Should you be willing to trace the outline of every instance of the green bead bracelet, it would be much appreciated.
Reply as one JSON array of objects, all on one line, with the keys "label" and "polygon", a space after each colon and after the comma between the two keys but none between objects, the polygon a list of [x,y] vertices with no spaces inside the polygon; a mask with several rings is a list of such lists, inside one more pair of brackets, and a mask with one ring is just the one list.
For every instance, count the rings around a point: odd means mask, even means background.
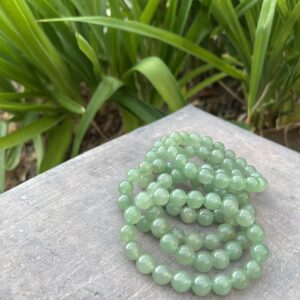
[{"label": "green bead bracelet", "polygon": [[[250,281],[260,278],[262,274],[262,265],[267,259],[269,255],[269,250],[263,242],[265,235],[264,229],[256,223],[256,210],[250,202],[250,193],[263,192],[267,187],[267,181],[254,167],[250,165],[242,158],[237,158],[232,150],[227,150],[222,143],[213,141],[209,136],[201,136],[196,133],[176,132],[160,139],[146,155],[144,160],[137,168],[129,170],[127,179],[119,184],[119,190],[121,194],[118,200],[118,207],[123,213],[125,224],[120,231],[120,238],[125,244],[125,254],[128,259],[135,262],[137,270],[143,274],[152,274],[153,280],[160,285],[171,284],[174,290],[181,293],[191,290],[198,296],[207,296],[211,291],[218,295],[226,295],[233,289],[244,289],[249,286]],[[184,266],[191,265],[198,274],[193,276],[183,270],[175,271],[166,265],[157,263],[152,255],[146,253],[137,239],[138,231],[142,233],[150,233],[158,239],[161,250],[167,255],[174,255],[178,264]],[[199,231],[186,233],[176,226],[172,226],[167,220],[166,215],[178,217],[186,224],[197,223],[201,226],[207,227],[214,223],[218,224],[217,229],[213,232],[204,233]],[[248,248],[250,257],[247,262],[227,273],[219,273],[211,277],[205,274],[213,269],[220,270],[226,269],[232,261],[238,261]]]}]

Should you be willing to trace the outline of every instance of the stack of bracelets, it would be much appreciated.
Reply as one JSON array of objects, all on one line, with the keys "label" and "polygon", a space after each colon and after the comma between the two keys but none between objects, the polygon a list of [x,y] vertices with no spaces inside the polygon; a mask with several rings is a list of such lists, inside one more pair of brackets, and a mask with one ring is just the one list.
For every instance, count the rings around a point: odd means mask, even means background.
[{"label": "stack of bracelets", "polygon": [[[218,295],[227,295],[232,288],[243,289],[247,287],[250,281],[260,278],[262,274],[262,263],[266,261],[269,255],[268,249],[262,242],[265,236],[263,228],[255,222],[256,210],[249,200],[250,193],[264,191],[267,187],[267,180],[242,158],[236,158],[234,151],[224,149],[223,143],[215,142],[209,136],[201,136],[196,133],[176,132],[160,139],[146,155],[144,161],[140,163],[138,167],[128,172],[127,180],[121,182],[119,186],[120,197],[118,201],[118,206],[124,213],[125,225],[121,228],[120,237],[125,244],[125,254],[128,259],[135,262],[137,270],[143,274],[152,274],[153,280],[160,285],[165,285],[170,283],[174,290],[181,293],[191,289],[197,296],[206,296],[212,291]],[[159,239],[160,248],[164,253],[175,256],[177,262],[181,265],[190,265],[198,272],[196,276],[192,276],[184,270],[174,272],[165,264],[160,264],[149,254],[144,251],[141,245],[137,240],[137,231],[144,233],[150,232],[155,238]],[[179,216],[182,221],[188,224],[196,222],[200,225],[206,227],[215,222],[219,225],[214,233],[186,232],[175,226],[170,226],[165,214],[172,216]],[[240,259],[244,250],[250,248],[248,261],[226,273],[219,273],[211,277],[204,274],[213,269],[223,270],[232,262]]]}]

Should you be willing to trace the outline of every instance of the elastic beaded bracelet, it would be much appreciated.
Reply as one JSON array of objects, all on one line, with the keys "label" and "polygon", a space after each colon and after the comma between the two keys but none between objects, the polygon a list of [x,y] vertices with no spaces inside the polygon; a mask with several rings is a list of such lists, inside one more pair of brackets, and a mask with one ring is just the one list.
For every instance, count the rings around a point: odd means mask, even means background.
[{"label": "elastic beaded bracelet", "polygon": [[[243,289],[249,285],[249,280],[258,279],[261,275],[261,264],[268,258],[269,252],[266,246],[262,242],[265,236],[263,228],[255,223],[255,208],[249,203],[249,192],[260,192],[266,189],[268,183],[259,172],[242,158],[236,158],[233,150],[226,150],[222,143],[213,141],[210,137],[182,132],[169,135],[154,143],[154,147],[146,154],[145,161],[141,162],[138,168],[129,171],[127,180],[120,183],[119,190],[121,195],[118,201],[119,208],[123,211],[126,224],[121,228],[120,235],[121,240],[125,242],[125,254],[128,259],[135,261],[138,271],[144,274],[152,274],[154,281],[160,285],[169,284],[178,292],[184,292],[190,289],[198,296],[206,296],[211,290],[218,295],[227,295],[232,288]],[[153,257],[145,252],[137,241],[137,231],[144,233],[151,232],[154,237],[158,238],[161,249],[165,254],[174,254],[178,263],[182,265],[193,265],[194,269],[201,273],[207,273],[213,268],[221,270],[226,268],[231,261],[238,260],[242,255],[243,250],[250,248],[250,259],[243,267],[234,269],[229,275],[223,274],[217,274],[211,279],[207,275],[199,274],[193,278],[185,271],[173,272],[167,265],[157,264]],[[191,232],[187,234],[175,226],[170,226],[166,219],[166,214],[173,216],[179,216],[184,223],[188,224],[196,222],[200,225],[206,227],[215,222],[220,224],[216,232],[204,234],[200,232]],[[192,185],[192,190],[186,192],[182,185]],[[133,197],[135,183],[141,190]],[[202,160],[204,162],[200,167],[194,159]],[[224,247],[220,248],[223,243]]]}]

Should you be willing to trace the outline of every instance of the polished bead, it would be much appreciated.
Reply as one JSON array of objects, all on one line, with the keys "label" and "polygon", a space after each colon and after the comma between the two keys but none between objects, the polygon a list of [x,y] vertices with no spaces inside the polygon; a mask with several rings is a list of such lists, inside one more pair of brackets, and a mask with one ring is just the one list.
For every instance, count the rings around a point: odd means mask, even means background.
[{"label": "polished bead", "polygon": [[237,169],[233,169],[231,172],[232,176],[237,176],[235,175],[242,176],[243,176],[243,172],[242,174],[241,170]]},{"label": "polished bead", "polygon": [[218,210],[214,210],[213,213],[213,217],[215,222],[219,223],[223,223],[224,221],[224,217],[223,213],[221,209],[216,209]]},{"label": "polished bead", "polygon": [[214,250],[218,248],[220,246],[221,242],[220,236],[216,233],[208,233],[204,238],[204,247],[209,250]]},{"label": "polished bead", "polygon": [[137,179],[136,183],[137,181],[138,186],[142,189],[144,189],[148,186],[152,179],[150,176],[146,176],[142,175]]},{"label": "polished bead", "polygon": [[228,253],[230,260],[238,260],[242,255],[243,250],[241,244],[237,241],[228,241],[224,246],[224,250]]},{"label": "polished bead", "polygon": [[125,221],[129,224],[136,224],[141,218],[141,212],[139,208],[133,205],[133,206],[128,207],[124,212],[124,217]]},{"label": "polished bead", "polygon": [[157,154],[159,158],[164,159],[168,158],[167,157],[167,148],[164,146],[160,146],[157,150]]},{"label": "polished bead", "polygon": [[205,184],[203,185],[209,184],[213,181],[214,177],[214,175],[213,171],[205,168],[201,168],[201,169],[198,174],[198,181],[203,184]]},{"label": "polished bead", "polygon": [[155,237],[159,238],[165,233],[169,230],[169,226],[165,218],[157,218],[153,220],[151,224],[151,231],[152,233]]},{"label": "polished bead", "polygon": [[176,144],[176,142],[173,138],[169,137],[165,140],[165,145],[169,147],[171,146],[175,146]]},{"label": "polished bead", "polygon": [[183,222],[190,224],[191,223],[195,222],[197,218],[197,214],[196,210],[187,206],[181,210],[180,216]]},{"label": "polished bead", "polygon": [[186,265],[191,265],[194,260],[195,255],[194,251],[191,246],[187,245],[183,245],[179,247],[178,248],[176,252],[176,260],[179,264]]},{"label": "polished bead", "polygon": [[203,160],[207,160],[210,154],[210,152],[208,148],[204,146],[200,146],[197,150],[197,154],[200,159]]},{"label": "polished bead", "polygon": [[251,204],[249,203],[247,204],[242,207],[243,209],[247,209],[253,216],[256,216],[256,210],[254,206]]},{"label": "polished bead", "polygon": [[245,187],[246,191],[251,192],[256,192],[259,186],[259,182],[258,182],[257,178],[251,176],[246,179],[246,183]]},{"label": "polished bead", "polygon": [[254,223],[255,219],[254,215],[251,213],[246,209],[240,209],[236,216],[236,220],[239,225],[243,227],[248,227]]},{"label": "polished bead", "polygon": [[240,191],[244,189],[245,188],[246,182],[245,178],[239,175],[234,175],[231,179],[230,184],[230,188],[235,191]]},{"label": "polished bead", "polygon": [[230,158],[231,159],[235,158],[235,153],[231,150],[228,149],[224,151],[224,155],[226,158]]},{"label": "polished bead", "polygon": [[250,254],[252,258],[253,259],[259,263],[262,263],[268,259],[269,255],[269,251],[267,247],[263,244],[262,243],[259,243],[252,245],[250,249]]},{"label": "polished bead", "polygon": [[150,255],[146,254],[143,254],[138,258],[136,262],[136,266],[139,272],[143,274],[151,274],[155,267],[155,262],[154,258]]},{"label": "polished bead", "polygon": [[249,176],[253,173],[257,172],[256,171],[255,167],[251,166],[252,165],[248,165],[244,168],[244,172]]},{"label": "polished bead", "polygon": [[185,177],[182,171],[181,171],[177,169],[173,169],[171,172],[172,179],[174,184],[182,183],[185,179]]},{"label": "polished bead", "polygon": [[246,233],[241,231],[242,232],[238,232],[237,235],[236,239],[240,244],[242,248],[243,250],[244,248],[244,250],[249,248],[250,244],[249,240],[247,238]]},{"label": "polished bead", "polygon": [[178,216],[181,212],[181,207],[179,207],[171,203],[168,203],[166,206],[166,210],[169,215],[174,216]]},{"label": "polished bead", "polygon": [[172,233],[176,236],[179,242],[179,244],[180,244],[184,243],[185,239],[185,235],[184,231],[177,227],[172,227],[170,231]]},{"label": "polished bead", "polygon": [[165,170],[166,164],[162,159],[156,158],[158,159],[155,159],[152,163],[153,171],[156,173],[161,173]]},{"label": "polished bead", "polygon": [[257,177],[258,183],[257,192],[262,192],[266,190],[268,186],[268,183],[266,179],[260,176],[261,177]]},{"label": "polished bead", "polygon": [[166,189],[172,186],[173,180],[172,181],[172,176],[166,173],[165,173],[158,175],[157,181],[161,187]]},{"label": "polished bead", "polygon": [[204,198],[204,205],[206,209],[212,210],[219,209],[221,205],[221,200],[220,196],[216,193],[211,192],[211,193],[206,194],[206,196]]},{"label": "polished bead", "polygon": [[230,183],[230,179],[226,173],[221,172],[217,174],[216,174],[214,178],[213,183],[215,186],[216,187],[220,189],[224,189],[228,187]]},{"label": "polished bead", "polygon": [[125,242],[135,241],[134,240],[136,239],[137,231],[135,227],[132,225],[126,224],[121,228],[120,233],[120,239]]},{"label": "polished bead", "polygon": [[200,191],[194,190],[192,191],[190,191],[187,196],[187,203],[189,207],[196,209],[200,208],[203,204],[204,203],[204,199],[203,195]]},{"label": "polished bead", "polygon": [[154,282],[160,285],[165,285],[169,283],[171,281],[172,277],[172,272],[170,268],[168,266],[164,265],[159,265],[153,270],[152,275]]},{"label": "polished bead", "polygon": [[221,274],[219,274],[215,276],[212,281],[212,289],[215,294],[224,296],[225,295],[229,294],[229,293],[231,290],[231,280],[227,275]]},{"label": "polished bead", "polygon": [[161,187],[159,185],[157,182],[151,182],[151,184],[150,182],[146,188],[146,191],[150,193],[151,194],[153,194],[155,191],[156,190]]},{"label": "polished bead", "polygon": [[192,146],[197,147],[197,146],[199,147],[201,143],[201,136],[197,133],[194,133],[190,134],[190,141]]},{"label": "polished bead", "polygon": [[247,277],[253,280],[259,279],[262,275],[262,270],[258,262],[254,260],[250,260],[252,261],[248,261],[245,266],[245,269]]},{"label": "polished bead", "polygon": [[184,271],[180,271],[176,273],[175,273],[171,281],[171,284],[175,291],[182,293],[187,291],[190,289],[192,280],[191,279],[190,275],[186,272]]},{"label": "polished bead", "polygon": [[130,195],[132,193],[133,189],[133,185],[128,181],[122,181],[119,186],[119,191],[121,194]]},{"label": "polished bead", "polygon": [[235,238],[235,231],[233,226],[225,223],[218,226],[218,233],[220,237],[223,242],[226,242]]},{"label": "polished bead", "polygon": [[139,170],[135,169],[132,169],[128,171],[128,181],[133,182],[134,182],[139,178],[141,174]]},{"label": "polished bead", "polygon": [[191,232],[186,236],[185,243],[190,246],[191,246],[194,251],[197,251],[202,247],[203,243],[203,236],[200,234],[195,232]]},{"label": "polished bead", "polygon": [[172,253],[176,251],[179,245],[179,242],[177,237],[173,234],[169,232],[170,233],[165,233],[160,239],[160,248],[166,253]]},{"label": "polished bead", "polygon": [[187,156],[187,157],[191,158],[191,157],[195,156],[196,151],[195,150],[193,146],[189,145],[187,145],[184,150],[184,152]]},{"label": "polished bead", "polygon": [[250,194],[249,193],[245,191],[240,191],[242,192],[239,192],[237,196],[238,196],[238,200],[239,204],[241,207],[249,203],[250,198]]},{"label": "polished bead", "polygon": [[150,207],[147,211],[146,214],[147,219],[152,222],[155,218],[163,217],[165,216],[165,212],[162,207],[158,206],[154,206]]},{"label": "polished bead", "polygon": [[223,161],[224,157],[224,153],[223,151],[218,149],[213,149],[209,157],[209,163],[213,164],[216,165],[214,164],[219,164]]},{"label": "polished bead", "polygon": [[199,275],[193,279],[191,287],[193,292],[198,296],[205,296],[209,294],[211,290],[212,286],[212,284],[210,278],[206,275],[201,274]]},{"label": "polished bead", "polygon": [[144,161],[140,163],[139,168],[140,171],[142,175],[151,175],[152,173],[152,164],[146,161]]},{"label": "polished bead", "polygon": [[210,271],[213,265],[212,257],[211,256],[208,252],[204,251],[201,251],[197,253],[196,252],[193,264],[194,268],[198,271],[202,273],[206,273],[206,272]]},{"label": "polished bead", "polygon": [[174,165],[175,163],[175,167],[181,170],[184,168],[188,161],[187,157],[186,156],[186,155],[180,153],[176,156],[175,160]]},{"label": "polished bead", "polygon": [[123,211],[125,210],[132,205],[132,202],[129,196],[124,194],[120,196],[118,200],[118,205],[119,209]]},{"label": "polished bead", "polygon": [[162,206],[168,203],[170,196],[168,190],[165,188],[157,188],[153,193],[153,197],[152,195],[153,201],[153,202],[155,205]]},{"label": "polished bead", "polygon": [[207,163],[206,163],[202,165],[201,168],[202,169],[207,169],[211,171],[214,171],[215,169],[211,164]]},{"label": "polished bead", "polygon": [[196,164],[192,162],[188,162],[183,169],[183,172],[186,177],[190,179],[195,179],[197,177],[198,173],[198,168]]},{"label": "polished bead", "polygon": [[225,250],[221,249],[216,249],[218,250],[214,250],[211,255],[212,256],[213,266],[214,268],[218,269],[222,269],[226,268],[229,264],[229,260],[230,261],[228,253]]},{"label": "polished bead", "polygon": [[221,164],[222,168],[228,172],[234,169],[234,161],[232,159],[228,158],[224,158],[224,159]]},{"label": "polished bead", "polygon": [[153,205],[153,203],[150,195],[146,192],[140,192],[135,198],[135,202],[136,206],[140,208],[141,209],[147,209]]},{"label": "polished bead", "polygon": [[147,217],[143,216],[142,216],[138,223],[136,225],[137,229],[141,232],[146,233],[150,231],[151,229],[151,223],[148,219]]},{"label": "polished bead", "polygon": [[260,242],[264,240],[265,234],[263,229],[260,225],[254,224],[248,228],[246,233],[247,237],[252,243],[256,243]]},{"label": "polished bead", "polygon": [[201,145],[208,147],[210,150],[213,146],[213,141],[211,137],[207,136],[202,136],[201,139]]},{"label": "polished bead", "polygon": [[213,214],[210,210],[206,209],[202,209],[198,211],[197,221],[198,223],[203,226],[208,226],[212,224],[214,219]]},{"label": "polished bead", "polygon": [[246,274],[246,272],[241,269],[236,269],[232,272],[231,277],[232,287],[236,289],[242,290],[243,289],[247,288],[249,285],[249,280]]},{"label": "polished bead", "polygon": [[142,253],[142,249],[139,243],[137,242],[130,242],[125,245],[125,255],[128,259],[132,261],[136,260],[140,257]]},{"label": "polished bead", "polygon": [[172,191],[170,195],[170,203],[174,204],[176,206],[182,206],[186,203],[187,197],[187,196],[184,190],[180,189],[176,189]]},{"label": "polished bead", "polygon": [[231,197],[225,196],[221,205],[221,209],[224,215],[224,216],[229,217],[235,216],[238,212],[239,209],[238,205],[238,201],[234,198],[236,198],[235,196]]},{"label": "polished bead", "polygon": [[237,166],[238,166],[243,169],[246,167],[247,163],[245,159],[241,158],[237,158],[236,161]]}]

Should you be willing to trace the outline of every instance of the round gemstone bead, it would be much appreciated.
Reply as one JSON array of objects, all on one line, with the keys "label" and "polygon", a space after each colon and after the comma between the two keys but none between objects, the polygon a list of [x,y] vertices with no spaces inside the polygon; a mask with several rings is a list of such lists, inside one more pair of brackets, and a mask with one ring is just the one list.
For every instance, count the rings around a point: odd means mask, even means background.
[{"label": "round gemstone bead", "polygon": [[180,216],[183,222],[190,224],[191,223],[195,222],[197,218],[197,213],[195,209],[188,207],[184,207],[181,211]]},{"label": "round gemstone bead", "polygon": [[245,187],[246,191],[251,192],[255,192],[257,191],[259,187],[259,183],[257,179],[257,178],[251,176],[247,178],[246,181]]},{"label": "round gemstone bead", "polygon": [[134,205],[129,207],[124,211],[124,217],[125,221],[129,224],[136,224],[140,220],[142,215],[140,209]]},{"label": "round gemstone bead", "polygon": [[209,157],[209,162],[213,164],[218,164],[222,162],[224,158],[224,153],[223,151],[218,149],[214,149],[211,153]]},{"label": "round gemstone bead", "polygon": [[195,255],[194,251],[191,246],[187,245],[182,245],[177,249],[176,256],[176,261],[181,264],[184,265],[191,265],[194,260]]},{"label": "round gemstone bead", "polygon": [[155,190],[152,197],[153,197],[153,203],[156,205],[162,206],[168,203],[170,195],[169,194],[168,190],[165,188],[159,188]]},{"label": "round gemstone bead", "polygon": [[221,274],[219,274],[215,276],[212,281],[212,289],[215,294],[224,296],[225,295],[229,294],[229,293],[231,290],[231,280],[227,275]]},{"label": "round gemstone bead", "polygon": [[119,186],[119,191],[121,194],[130,195],[132,193],[133,189],[133,188],[132,184],[128,181],[122,181]]},{"label": "round gemstone bead", "polygon": [[223,213],[221,209],[216,209],[218,210],[214,210],[213,215],[214,221],[218,223],[223,223],[224,221],[224,217]]},{"label": "round gemstone bead", "polygon": [[209,184],[213,181],[214,177],[214,175],[213,171],[205,168],[204,168],[200,170],[198,174],[198,181],[203,184],[205,185]]},{"label": "round gemstone bead", "polygon": [[138,259],[141,255],[142,253],[142,249],[139,243],[137,242],[130,242],[125,245],[125,255],[129,260],[134,261]]},{"label": "round gemstone bead", "polygon": [[204,247],[209,250],[214,250],[220,247],[221,241],[221,240],[218,234],[214,233],[208,233],[204,238]]},{"label": "round gemstone bead", "polygon": [[147,219],[152,222],[155,218],[164,217],[165,215],[165,213],[163,209],[161,208],[163,207],[157,206],[153,206],[151,207],[147,210],[146,215]]},{"label": "round gemstone bead", "polygon": [[171,172],[172,179],[174,184],[177,184],[182,182],[183,180],[184,182],[185,177],[182,171],[181,171],[177,169],[173,169]]},{"label": "round gemstone bead", "polygon": [[136,266],[139,272],[140,272],[143,274],[151,274],[155,267],[155,262],[154,258],[150,255],[147,254],[143,254],[138,258],[136,262]]},{"label": "round gemstone bead", "polygon": [[250,250],[250,254],[252,258],[253,259],[259,263],[266,261],[269,256],[269,251],[267,247],[263,244],[262,243],[258,243],[252,246],[251,246]]},{"label": "round gemstone bead", "polygon": [[262,271],[260,266],[258,262],[254,260],[250,260],[252,261],[247,262],[245,266],[245,269],[247,277],[253,280],[259,279],[262,275]]},{"label": "round gemstone bead", "polygon": [[154,236],[158,238],[159,238],[165,233],[169,230],[169,226],[165,218],[155,218],[151,224],[151,231]]},{"label": "round gemstone bead", "polygon": [[216,188],[223,189],[227,188],[228,187],[230,183],[230,179],[226,174],[225,172],[221,172],[217,174],[216,173],[214,180],[213,179],[213,184],[214,184]]},{"label": "round gemstone bead", "polygon": [[172,227],[170,231],[173,234],[177,237],[179,244],[180,244],[184,243],[185,239],[185,235],[184,231],[179,228],[175,227]]},{"label": "round gemstone bead", "polygon": [[170,233],[167,233],[163,235],[160,240],[160,248],[166,253],[172,253],[176,251],[179,245],[179,243],[178,239],[174,234]]},{"label": "round gemstone bead", "polygon": [[224,152],[224,156],[228,158],[232,158],[231,159],[235,158],[235,155],[234,151],[230,150],[231,149],[226,149]]},{"label": "round gemstone bead", "polygon": [[221,249],[217,249],[212,252],[213,267],[217,269],[222,269],[226,268],[229,264],[229,256],[227,252]]},{"label": "round gemstone bead", "polygon": [[181,207],[179,207],[171,203],[168,203],[166,206],[166,210],[169,215],[173,216],[177,216],[179,215],[181,211]]},{"label": "round gemstone bead", "polygon": [[235,175],[231,178],[230,187],[231,189],[235,191],[240,191],[244,189],[246,184],[246,180],[240,175]]},{"label": "round gemstone bead", "polygon": [[140,232],[146,233],[150,231],[151,229],[151,222],[146,218],[148,217],[142,216],[138,223],[137,222],[136,226]]},{"label": "round gemstone bead", "polygon": [[175,159],[175,167],[181,170],[184,168],[188,161],[187,157],[186,156],[186,155],[180,153],[180,154],[177,155]]},{"label": "round gemstone bead", "polygon": [[253,243],[257,243],[263,241],[265,236],[264,230],[263,229],[260,225],[254,224],[249,227],[248,226],[247,232],[246,234],[248,239]]},{"label": "round gemstone bead", "polygon": [[209,294],[211,290],[212,286],[212,284],[210,279],[208,276],[201,274],[199,275],[193,279],[191,287],[193,292],[198,296],[205,296]]},{"label": "round gemstone bead", "polygon": [[198,168],[195,163],[191,162],[190,162],[186,164],[183,169],[184,174],[187,178],[191,179],[195,179],[197,176],[198,172]]},{"label": "round gemstone bead", "polygon": [[236,158],[236,162],[237,166],[238,166],[243,169],[246,167],[247,163],[245,160],[246,159],[240,158]]},{"label": "round gemstone bead", "polygon": [[240,207],[241,205],[241,207],[249,203],[250,197],[249,193],[245,191],[241,191],[243,192],[239,192],[237,195],[239,204]]},{"label": "round gemstone bead", "polygon": [[249,284],[249,280],[245,272],[241,269],[236,269],[232,272],[231,277],[232,287],[239,290],[247,288]]},{"label": "round gemstone bead", "polygon": [[194,251],[197,251],[202,247],[203,243],[203,238],[200,234],[193,232],[191,232],[186,236],[185,243],[190,246],[191,246]]},{"label": "round gemstone bead", "polygon": [[209,209],[210,210],[215,210],[220,208],[221,204],[221,199],[219,195],[216,193],[212,192],[207,194],[206,195],[204,198],[204,204],[205,208]]},{"label": "round gemstone bead", "polygon": [[153,182],[149,183],[149,184],[146,189],[146,191],[150,193],[151,194],[153,194],[157,188],[158,189],[160,187],[158,183],[156,182]]},{"label": "round gemstone bead", "polygon": [[189,207],[196,209],[200,208],[203,204],[204,202],[204,198],[202,193],[198,191],[194,190],[190,192],[189,192],[187,196],[187,203]]},{"label": "round gemstone bead", "polygon": [[134,240],[136,239],[137,231],[135,227],[132,225],[126,224],[121,228],[120,233],[120,239],[125,242],[135,241]]},{"label": "round gemstone bead", "polygon": [[200,159],[203,160],[207,160],[210,154],[210,152],[208,148],[204,146],[200,146],[197,150],[197,154]]},{"label": "round gemstone bead", "polygon": [[198,223],[203,226],[208,226],[212,224],[214,219],[213,214],[210,210],[206,209],[202,209],[198,211],[197,221]]},{"label": "round gemstone bead", "polygon": [[245,232],[238,232],[237,235],[236,239],[239,243],[241,246],[243,250],[248,249],[249,245],[250,245],[249,240],[248,240]]},{"label": "round gemstone bead", "polygon": [[156,158],[152,163],[153,171],[156,173],[161,173],[165,170],[166,164],[162,159],[158,158]]},{"label": "round gemstone bead", "polygon": [[233,226],[225,223],[218,226],[218,233],[220,237],[223,242],[226,242],[230,240],[234,239],[235,235],[235,231]]},{"label": "round gemstone bead", "polygon": [[172,272],[168,266],[164,265],[159,265],[153,270],[152,275],[154,282],[160,285],[165,285],[169,283],[171,281],[172,277]]},{"label": "round gemstone bead", "polygon": [[213,261],[211,256],[208,252],[202,251],[201,251],[197,253],[196,252],[193,264],[194,268],[198,271],[202,273],[206,273],[206,272],[210,271],[213,265]]},{"label": "round gemstone bead", "polygon": [[140,176],[141,175],[139,170],[135,169],[132,169],[128,171],[128,181],[133,182],[135,182]]},{"label": "round gemstone bead", "polygon": [[176,189],[172,191],[170,195],[170,203],[174,204],[176,206],[182,206],[186,203],[187,197],[187,196],[184,190],[180,189]]},{"label": "round gemstone bead", "polygon": [[136,206],[140,208],[141,209],[147,209],[153,205],[151,197],[147,192],[141,192],[136,196],[135,201]]},{"label": "round gemstone bead", "polygon": [[228,253],[230,260],[237,260],[242,256],[242,252],[243,250],[241,244],[237,241],[230,241],[226,243],[224,247],[225,251]]},{"label": "round gemstone bead", "polygon": [[236,216],[236,220],[239,225],[243,227],[248,227],[254,223],[255,219],[254,215],[246,209],[240,209]]},{"label": "round gemstone bead", "polygon": [[172,186],[173,180],[172,181],[172,176],[166,173],[165,173],[158,175],[157,181],[161,187],[165,188],[166,189]]},{"label": "round gemstone bead", "polygon": [[184,271],[180,271],[176,273],[175,273],[171,281],[171,284],[175,291],[182,293],[187,291],[190,289],[192,280],[191,279],[190,275],[186,272]]},{"label": "round gemstone bead", "polygon": [[132,205],[132,202],[129,196],[127,195],[122,194],[119,198],[118,201],[118,205],[119,209],[123,211],[125,210]]},{"label": "round gemstone bead", "polygon": [[142,175],[151,175],[152,173],[152,164],[146,161],[144,161],[140,163],[139,168],[140,171]]},{"label": "round gemstone bead", "polygon": [[221,207],[222,213],[223,211],[224,216],[229,217],[231,217],[237,214],[238,212],[238,203],[235,196],[231,197],[227,196],[226,198],[226,195],[222,203]]}]

